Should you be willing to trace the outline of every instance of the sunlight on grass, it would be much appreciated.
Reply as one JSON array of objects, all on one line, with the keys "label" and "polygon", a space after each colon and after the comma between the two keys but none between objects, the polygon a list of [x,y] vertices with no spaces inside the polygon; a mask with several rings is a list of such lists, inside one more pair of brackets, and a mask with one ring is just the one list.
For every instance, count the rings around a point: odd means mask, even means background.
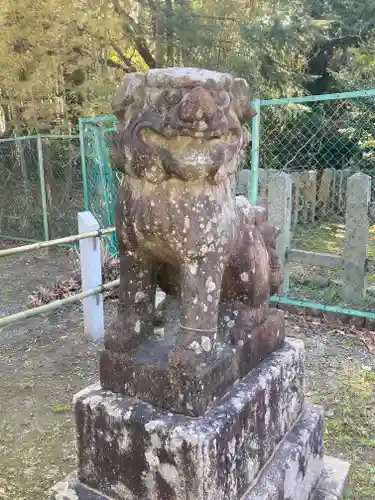
[{"label": "sunlight on grass", "polygon": [[[342,288],[343,274],[342,270],[322,267],[304,266],[294,264],[290,265],[290,282],[291,286],[290,291],[290,296],[294,298],[307,299],[330,305],[344,306],[342,295]],[[295,229],[292,236],[292,248],[313,252],[324,253],[335,255],[343,255],[345,239],[345,223],[329,222],[324,221],[319,224],[305,226],[300,226]],[[375,225],[370,227],[369,235],[368,258],[375,258]],[[374,307],[375,301],[373,295],[369,293],[361,308]],[[368,285],[375,285],[375,274],[368,274]]]},{"label": "sunlight on grass", "polygon": [[369,500],[374,498],[375,484],[375,443],[374,436],[375,420],[374,403],[375,373],[364,371],[360,366],[339,366],[340,376],[334,379],[338,382],[333,386],[329,384],[323,386],[312,379],[309,384],[313,394],[312,398],[316,403],[323,404],[326,409],[326,421],[325,444],[327,453],[337,456],[343,456],[351,462],[350,493],[351,500]]},{"label": "sunlight on grass", "polygon": [[292,236],[292,246],[297,249],[322,253],[328,253],[336,255],[342,254],[345,234],[345,226],[342,224],[325,222],[320,225],[298,227],[294,232]]}]

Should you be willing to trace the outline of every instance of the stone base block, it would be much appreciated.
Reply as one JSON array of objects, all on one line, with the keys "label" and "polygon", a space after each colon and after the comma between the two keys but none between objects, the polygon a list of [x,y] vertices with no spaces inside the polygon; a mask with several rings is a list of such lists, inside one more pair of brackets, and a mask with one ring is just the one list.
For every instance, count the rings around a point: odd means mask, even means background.
[{"label": "stone base block", "polygon": [[323,407],[307,403],[299,420],[287,435],[270,461],[256,480],[255,484],[249,488],[249,492],[245,495],[244,500],[309,500],[318,483],[323,471],[323,444],[324,424]]},{"label": "stone base block", "polygon": [[124,355],[106,350],[102,353],[100,363],[100,374],[101,384],[104,389],[132,397],[137,397],[151,404],[174,412],[196,417],[203,415],[217,400],[229,391],[235,381],[242,378],[261,363],[266,357],[284,344],[285,332],[283,311],[272,310],[265,322],[255,327],[245,336],[244,340],[234,345],[223,344],[211,361],[195,356],[197,363],[194,369],[185,370],[168,362],[168,354],[174,346],[173,328],[169,328],[169,335],[162,337],[155,336],[149,339],[135,351]]},{"label": "stone base block", "polygon": [[329,456],[325,456],[324,461],[324,469],[320,480],[311,500],[340,500],[345,498],[345,494],[347,490],[350,465],[348,462]]},{"label": "stone base block", "polygon": [[51,490],[49,498],[51,500],[114,500],[109,497],[98,492],[88,487],[79,481],[76,472],[70,474],[66,479],[56,484]]},{"label": "stone base block", "polygon": [[277,446],[301,413],[303,405],[303,375],[304,353],[303,342],[289,339],[284,347],[271,355],[257,368],[236,384],[230,392],[202,417],[193,418],[168,412],[134,398],[122,396],[103,390],[98,386],[89,387],[77,395],[75,401],[75,411],[78,436],[78,478],[81,483],[116,500],[146,499],[151,500],[238,500],[273,454]]},{"label": "stone base block", "polygon": [[[324,466],[322,475],[317,488],[312,492],[311,500],[344,500],[347,486],[347,481],[349,470],[349,464],[350,463],[327,456],[324,459]],[[50,499],[53,500],[114,500],[86,486],[79,481],[75,472],[63,481],[59,483],[52,489]],[[246,497],[240,500],[246,500]]]}]

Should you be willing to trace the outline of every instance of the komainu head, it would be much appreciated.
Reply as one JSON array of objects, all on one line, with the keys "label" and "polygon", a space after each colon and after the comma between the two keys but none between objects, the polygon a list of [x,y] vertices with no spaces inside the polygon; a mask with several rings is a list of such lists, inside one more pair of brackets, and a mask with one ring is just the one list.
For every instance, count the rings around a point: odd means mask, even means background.
[{"label": "komainu head", "polygon": [[118,128],[114,138],[112,154],[115,167],[130,176],[141,178],[153,183],[159,183],[173,177],[185,181],[193,181],[205,179],[215,184],[234,174],[238,167],[241,155],[248,143],[247,130],[244,125],[256,114],[249,103],[250,95],[246,80],[234,78],[228,74],[191,68],[167,68],[149,70],[145,73],[135,73],[126,75],[113,101],[113,110],[119,121]]}]

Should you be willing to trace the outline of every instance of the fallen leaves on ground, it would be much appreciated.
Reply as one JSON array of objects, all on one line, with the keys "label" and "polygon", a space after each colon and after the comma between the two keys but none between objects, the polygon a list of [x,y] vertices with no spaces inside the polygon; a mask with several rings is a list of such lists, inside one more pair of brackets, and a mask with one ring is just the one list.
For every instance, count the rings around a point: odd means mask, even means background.
[{"label": "fallen leaves on ground", "polygon": [[[28,306],[33,308],[48,304],[54,301],[63,299],[81,291],[82,283],[80,273],[75,273],[75,274],[66,279],[61,280],[57,282],[49,287],[45,286],[38,286],[29,297]],[[119,259],[113,259],[102,264],[102,282],[105,283],[118,279],[119,275]],[[106,290],[103,294],[104,299],[114,299],[118,298],[118,289],[114,288],[115,289]]]}]

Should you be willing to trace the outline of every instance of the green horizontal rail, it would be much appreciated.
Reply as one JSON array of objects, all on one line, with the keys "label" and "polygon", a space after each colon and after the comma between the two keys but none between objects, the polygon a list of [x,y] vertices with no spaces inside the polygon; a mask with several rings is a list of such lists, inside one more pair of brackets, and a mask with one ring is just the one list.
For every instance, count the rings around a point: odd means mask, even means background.
[{"label": "green horizontal rail", "polygon": [[78,302],[84,298],[102,293],[107,290],[115,288],[119,286],[120,280],[118,279],[113,281],[87,290],[63,299],[60,299],[45,305],[30,309],[0,318],[0,328],[17,322],[25,319],[56,310],[64,306]]},{"label": "green horizontal rail", "polygon": [[31,243],[36,243],[40,241],[40,240],[33,239],[7,235],[0,234],[0,239],[12,241],[17,241]]},{"label": "green horizontal rail", "polygon": [[61,135],[47,134],[41,134],[40,136],[43,140],[43,138],[60,139],[79,139],[79,135],[75,135],[65,134]]},{"label": "green horizontal rail", "polygon": [[0,139],[0,143],[5,142],[10,142],[19,141],[30,140],[34,139],[35,141],[38,137],[38,135],[29,135],[25,136],[13,136],[9,138],[4,138]]},{"label": "green horizontal rail", "polygon": [[260,100],[260,106],[280,105],[294,103],[314,102],[321,101],[339,100],[348,99],[352,99],[375,96],[375,89],[368,89],[359,91],[336,93],[330,94],[312,95],[278,99],[266,100]]},{"label": "green horizontal rail", "polygon": [[348,308],[343,308],[335,306],[330,306],[310,301],[300,300],[277,296],[271,297],[271,302],[294,306],[304,308],[323,311],[354,316],[367,318],[371,319],[375,319],[375,313],[364,311],[356,310]]},{"label": "green horizontal rail", "polygon": [[103,115],[105,116],[92,117],[82,118],[84,124],[89,123],[102,122],[104,121],[117,120],[116,116],[114,115]]},{"label": "green horizontal rail", "polygon": [[90,232],[52,240],[39,242],[12,248],[8,249],[0,250],[0,257],[3,257],[27,252],[40,249],[57,246],[64,244],[71,243],[84,239],[97,237],[101,237],[103,235],[109,234],[115,232],[115,226],[110,228],[104,229]]},{"label": "green horizontal rail", "polygon": [[7,142],[23,141],[32,140],[37,140],[39,136],[42,140],[43,138],[58,139],[77,139],[80,137],[77,135],[63,135],[43,134],[38,135],[13,136],[8,138],[4,138],[0,139],[0,143]]},{"label": "green horizontal rail", "polygon": [[[120,283],[120,278],[111,282],[98,286],[63,299],[57,300],[48,304],[0,318],[0,328],[28,318],[56,310],[64,306],[78,302],[84,298],[102,293],[107,290],[118,287]],[[292,299],[276,296],[271,297],[272,302],[312,309],[349,315],[366,318],[375,319],[375,314],[369,312],[337,307],[335,306],[329,306],[312,302]]]}]

